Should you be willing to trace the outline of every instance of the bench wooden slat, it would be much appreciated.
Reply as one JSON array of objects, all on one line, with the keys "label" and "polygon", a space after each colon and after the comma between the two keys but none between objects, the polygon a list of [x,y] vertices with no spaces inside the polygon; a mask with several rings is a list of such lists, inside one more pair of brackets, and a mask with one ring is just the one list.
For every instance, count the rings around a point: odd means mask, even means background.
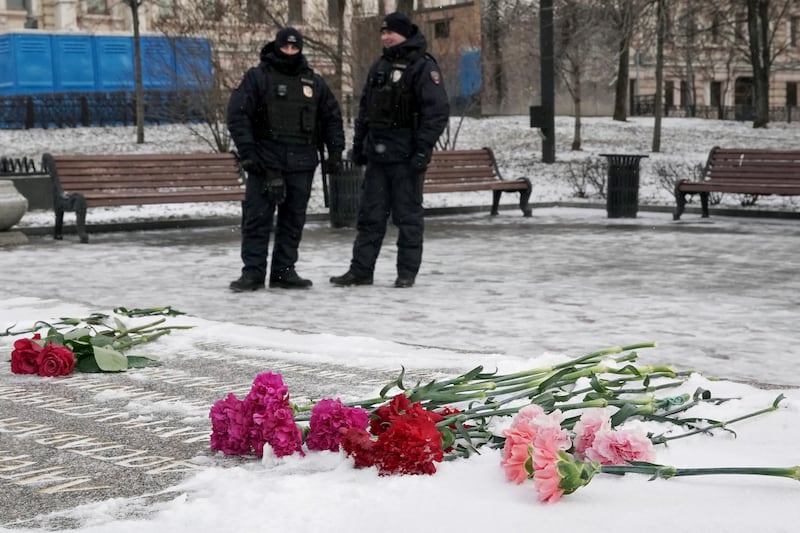
[{"label": "bench wooden slat", "polygon": [[82,242],[88,242],[85,226],[86,207],[201,202],[240,201],[244,199],[244,176],[239,166],[235,155],[231,153],[212,154],[135,154],[113,155],[44,155],[44,167],[49,169],[54,189],[56,222],[54,232],[55,238],[61,239],[64,211],[75,211],[77,215],[77,229]]},{"label": "bench wooden slat", "polygon": [[486,148],[478,149],[434,151],[429,165],[426,171],[423,186],[423,193],[438,193],[484,191],[491,191],[493,195],[491,214],[496,215],[499,211],[499,203],[502,192],[520,192],[520,206],[524,216],[531,216],[529,201],[531,190],[530,179],[522,178],[511,181],[503,179],[498,170],[492,149]]},{"label": "bench wooden slat", "polygon": [[675,187],[676,209],[673,216],[675,220],[679,219],[684,210],[686,202],[686,194],[701,194],[702,217],[709,217],[708,198],[711,192],[763,195],[800,195],[800,150],[774,150],[743,148],[723,148],[715,147],[709,154],[702,181],[680,180]]}]

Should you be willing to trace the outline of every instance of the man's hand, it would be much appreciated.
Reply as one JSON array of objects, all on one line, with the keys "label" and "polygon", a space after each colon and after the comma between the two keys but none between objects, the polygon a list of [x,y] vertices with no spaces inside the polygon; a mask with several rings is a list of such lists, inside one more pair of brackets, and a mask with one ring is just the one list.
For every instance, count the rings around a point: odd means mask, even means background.
[{"label": "man's hand", "polygon": [[426,170],[429,162],[430,158],[427,153],[420,152],[416,152],[411,159],[411,166],[420,173]]},{"label": "man's hand", "polygon": [[241,167],[250,174],[266,175],[267,168],[263,164],[254,147],[246,146],[248,147],[242,147],[239,151],[239,159]]},{"label": "man's hand", "polygon": [[363,145],[358,144],[354,144],[348,155],[350,160],[357,165],[361,166],[366,165],[368,161],[367,157],[363,153]]},{"label": "man's hand", "polygon": [[343,171],[343,166],[342,161],[341,152],[333,152],[329,154],[328,159],[323,162],[323,168],[326,174],[341,174]]}]

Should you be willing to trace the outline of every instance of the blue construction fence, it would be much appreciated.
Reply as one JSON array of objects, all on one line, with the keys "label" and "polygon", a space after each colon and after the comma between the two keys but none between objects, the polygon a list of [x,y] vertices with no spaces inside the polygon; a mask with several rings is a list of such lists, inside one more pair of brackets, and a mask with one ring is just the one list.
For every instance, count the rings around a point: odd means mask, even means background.
[{"label": "blue construction fence", "polygon": [[[43,127],[79,122],[85,125],[127,123],[132,109],[132,95],[135,87],[134,64],[134,44],[132,36],[46,33],[34,30],[0,34],[0,128]],[[145,103],[155,110],[153,114],[165,121],[168,114],[156,112],[158,108],[168,109],[177,103],[183,106],[191,93],[209,91],[212,86],[211,46],[208,40],[188,37],[175,38],[147,35],[141,37],[142,79],[146,94]],[[68,114],[62,118],[57,117],[62,111]]]}]

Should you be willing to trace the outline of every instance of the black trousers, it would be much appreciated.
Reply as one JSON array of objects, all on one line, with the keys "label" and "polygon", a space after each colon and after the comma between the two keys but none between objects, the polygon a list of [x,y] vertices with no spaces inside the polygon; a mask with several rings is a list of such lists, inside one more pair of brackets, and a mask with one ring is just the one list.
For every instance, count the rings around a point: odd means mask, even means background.
[{"label": "black trousers", "polygon": [[[302,236],[314,173],[312,169],[303,171],[283,173],[286,183],[286,200],[281,204],[276,206],[265,193],[265,176],[249,175],[246,184],[245,197],[242,207],[241,242],[242,276],[263,282],[266,278],[269,241],[274,226],[274,242],[271,266],[272,277],[276,277],[278,273],[293,268],[298,258],[298,249]],[[276,208],[278,223],[274,224]]]},{"label": "black trousers", "polygon": [[424,176],[407,164],[378,164],[369,162],[366,169],[357,223],[357,235],[354,243],[351,270],[358,275],[372,274],[386,233],[388,219],[391,214],[393,224],[398,228],[397,276],[416,276],[419,270],[422,258],[424,225],[422,199],[422,188]]}]

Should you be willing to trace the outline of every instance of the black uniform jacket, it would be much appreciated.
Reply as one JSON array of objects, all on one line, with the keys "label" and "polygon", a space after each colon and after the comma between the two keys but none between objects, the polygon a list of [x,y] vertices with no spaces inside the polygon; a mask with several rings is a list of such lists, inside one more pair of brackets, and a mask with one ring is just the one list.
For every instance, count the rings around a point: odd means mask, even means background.
[{"label": "black uniform jacket", "polygon": [[414,25],[414,32],[406,41],[390,48],[384,48],[382,59],[392,62],[410,55],[418,58],[407,67],[411,86],[414,94],[416,120],[414,128],[380,129],[370,127],[367,106],[369,98],[368,93],[372,88],[378,68],[382,62],[381,58],[372,65],[360,100],[359,113],[354,125],[354,150],[360,150],[370,161],[382,163],[408,162],[414,153],[423,151],[429,158],[437,140],[447,125],[449,118],[449,103],[440,70],[436,62],[431,56],[426,54],[427,43],[423,34]]},{"label": "black uniform jacket", "polygon": [[[294,171],[314,169],[319,162],[316,143],[307,145],[289,144],[261,137],[257,132],[266,130],[266,104],[265,99],[271,89],[270,73],[275,69],[285,74],[298,75],[312,72],[304,56],[298,61],[290,63],[275,54],[275,45],[274,41],[264,46],[260,55],[261,61],[259,65],[248,70],[238,87],[233,92],[229,101],[227,121],[229,132],[241,156],[254,149],[265,167],[283,171]],[[317,134],[327,147],[329,153],[342,153],[345,143],[342,118],[339,106],[332,92],[320,75],[314,73],[314,90],[318,91],[317,126]]]}]

